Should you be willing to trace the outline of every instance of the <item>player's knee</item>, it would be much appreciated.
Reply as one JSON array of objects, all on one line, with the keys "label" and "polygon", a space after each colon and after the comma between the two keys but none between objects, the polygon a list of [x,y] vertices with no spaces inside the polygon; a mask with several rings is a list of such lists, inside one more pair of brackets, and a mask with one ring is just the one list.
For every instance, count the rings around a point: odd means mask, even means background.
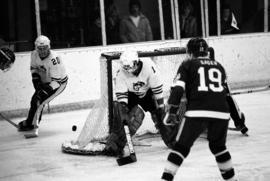
[{"label": "player's knee", "polygon": [[190,151],[190,147],[186,146],[182,144],[179,144],[178,142],[174,144],[172,148],[174,150],[177,152],[181,153],[184,157],[187,157]]},{"label": "player's knee", "polygon": [[229,161],[227,160],[231,160],[231,156],[229,152],[226,147],[227,146],[218,146],[214,144],[209,144],[209,147],[212,153],[215,157],[217,162],[219,163],[223,163]]},{"label": "player's knee", "polygon": [[209,142],[209,148],[212,153],[213,155],[214,153],[214,155],[219,153],[225,150],[226,150],[226,146],[225,145],[221,146],[218,145],[214,143]]},{"label": "player's knee", "polygon": [[37,96],[35,94],[32,98],[30,103],[32,107],[35,106],[33,107],[37,107],[39,100]]}]

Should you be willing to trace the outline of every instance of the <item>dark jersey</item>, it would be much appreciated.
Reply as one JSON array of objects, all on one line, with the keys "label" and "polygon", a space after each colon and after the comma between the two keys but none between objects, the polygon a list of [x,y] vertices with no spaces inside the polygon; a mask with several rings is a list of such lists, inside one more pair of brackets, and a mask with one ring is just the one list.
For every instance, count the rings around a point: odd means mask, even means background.
[{"label": "dark jersey", "polygon": [[221,64],[216,61],[211,60],[207,58],[199,58],[195,59],[189,59],[183,62],[179,68],[177,74],[175,81],[175,85],[180,85],[185,89],[187,100],[187,110],[185,115],[188,117],[206,117],[224,119],[229,119],[229,108],[226,99],[227,88],[226,85],[226,74],[224,69]]}]

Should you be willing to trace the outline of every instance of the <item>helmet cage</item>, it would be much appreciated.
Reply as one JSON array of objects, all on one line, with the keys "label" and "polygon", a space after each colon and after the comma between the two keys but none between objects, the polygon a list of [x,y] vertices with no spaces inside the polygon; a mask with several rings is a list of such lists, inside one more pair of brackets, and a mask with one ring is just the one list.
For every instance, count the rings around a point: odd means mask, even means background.
[{"label": "helmet cage", "polygon": [[129,61],[127,63],[127,61],[122,63],[122,67],[125,71],[129,73],[134,73],[132,72],[136,71],[137,67],[137,64],[138,60],[133,60]]},{"label": "helmet cage", "polygon": [[43,35],[42,35],[38,36],[38,37],[35,42],[35,47],[40,57],[43,58],[47,57],[50,53],[50,42],[49,38]]}]

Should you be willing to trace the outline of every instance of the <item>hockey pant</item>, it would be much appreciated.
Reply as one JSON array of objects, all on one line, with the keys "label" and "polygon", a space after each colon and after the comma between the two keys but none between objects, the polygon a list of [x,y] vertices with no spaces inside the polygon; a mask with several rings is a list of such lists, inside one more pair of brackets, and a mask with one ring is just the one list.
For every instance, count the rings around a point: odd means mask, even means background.
[{"label": "hockey pant", "polygon": [[47,97],[37,98],[37,90],[32,97],[30,107],[28,114],[28,116],[26,120],[26,124],[29,125],[33,125],[37,126],[41,119],[44,106],[47,104],[56,97],[63,92],[66,87],[67,83],[67,81],[65,82],[60,84],[60,87],[56,89],[50,94]]}]

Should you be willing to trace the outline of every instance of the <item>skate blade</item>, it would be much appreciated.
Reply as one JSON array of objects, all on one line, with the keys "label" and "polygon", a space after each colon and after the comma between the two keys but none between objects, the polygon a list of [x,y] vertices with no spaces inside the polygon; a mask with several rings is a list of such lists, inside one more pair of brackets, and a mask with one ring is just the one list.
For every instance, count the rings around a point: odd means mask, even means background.
[{"label": "skate blade", "polygon": [[38,129],[34,130],[28,133],[25,133],[24,136],[26,139],[38,137]]}]

